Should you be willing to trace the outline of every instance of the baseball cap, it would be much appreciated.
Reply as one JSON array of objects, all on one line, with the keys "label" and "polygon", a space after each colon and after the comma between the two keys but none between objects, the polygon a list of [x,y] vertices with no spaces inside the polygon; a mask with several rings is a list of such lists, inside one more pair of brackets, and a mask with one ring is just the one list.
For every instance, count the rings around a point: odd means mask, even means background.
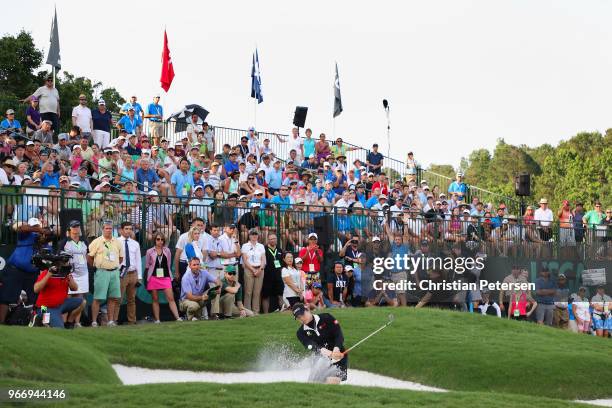
[{"label": "baseball cap", "polygon": [[292,311],[295,319],[305,314],[306,310],[306,308],[304,304],[300,303],[295,303],[297,304],[294,304]]},{"label": "baseball cap", "polygon": [[387,196],[385,194],[381,194],[379,197],[379,201],[381,199],[387,199]]},{"label": "baseball cap", "polygon": [[6,112],[6,115],[13,114],[16,112],[12,109],[8,109]]},{"label": "baseball cap", "polygon": [[32,141],[28,141],[26,144],[26,146],[34,145],[34,142]]},{"label": "baseball cap", "polygon": [[106,105],[105,101],[103,100],[105,99],[99,99],[98,101],[98,105]]},{"label": "baseball cap", "polygon": [[374,236],[372,239],[372,242],[380,242],[381,240],[378,236]]},{"label": "baseball cap", "polygon": [[40,226],[41,224],[40,220],[37,218],[33,218],[35,217],[28,219],[28,225],[31,226]]},{"label": "baseball cap", "polygon": [[322,289],[322,284],[319,282],[313,282],[312,287],[313,288]]},{"label": "baseball cap", "polygon": [[148,195],[153,196],[158,196],[158,192],[154,190],[150,190],[152,191],[149,191]]},{"label": "baseball cap", "polygon": [[308,235],[308,239],[315,238],[313,239],[318,239],[318,235],[315,233],[311,233]]},{"label": "baseball cap", "polygon": [[298,257],[297,257],[294,262],[295,264],[302,263],[303,263],[303,262],[302,258]]},{"label": "baseball cap", "polygon": [[354,270],[352,266],[350,265],[346,265],[345,267],[345,271],[352,271]]},{"label": "baseball cap", "polygon": [[203,186],[199,185],[197,185],[196,187],[195,185],[194,192],[198,190],[202,190],[203,188]]},{"label": "baseball cap", "polygon": [[226,273],[231,274],[236,274],[236,267],[233,265],[227,265],[224,270]]},{"label": "baseball cap", "polygon": [[77,220],[72,220],[71,222],[70,220],[69,226],[70,228],[79,227],[81,226],[81,223]]}]

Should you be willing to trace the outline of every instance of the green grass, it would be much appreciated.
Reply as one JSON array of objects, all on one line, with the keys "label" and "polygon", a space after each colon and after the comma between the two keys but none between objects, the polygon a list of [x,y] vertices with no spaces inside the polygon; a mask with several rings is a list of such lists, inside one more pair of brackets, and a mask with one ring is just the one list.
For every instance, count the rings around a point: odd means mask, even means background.
[{"label": "green grass", "polygon": [[[333,311],[343,326],[347,347],[385,323],[388,312],[394,312],[396,319],[391,326],[365,343],[350,356],[350,367],[461,392],[440,394],[355,388],[341,394],[343,403],[362,392],[368,395],[354,401],[361,406],[369,401],[376,406],[389,398],[388,405],[399,404],[403,397],[422,406],[502,406],[498,394],[512,406],[563,406],[559,400],[609,398],[612,373],[612,343],[608,340],[570,333],[526,323],[468,314],[430,310],[369,308]],[[192,393],[198,402],[197,389],[217,390],[214,407],[232,405],[231,396],[235,393],[248,401],[260,401],[248,393],[258,390],[277,403],[275,393],[286,389],[299,395],[314,386],[301,384],[237,385],[153,385],[133,387],[116,386],[119,382],[110,364],[115,363],[143,367],[219,371],[245,371],[253,368],[262,349],[274,344],[284,344],[295,350],[302,350],[294,336],[298,325],[288,314],[275,314],[251,319],[213,322],[173,323],[157,325],[60,331],[0,326],[2,345],[0,352],[0,383],[27,381],[88,384],[86,388],[74,385],[75,398],[84,398],[99,393],[101,399],[109,386],[127,405],[137,402],[130,400],[130,393],[170,403],[171,397]],[[316,385],[315,399],[335,389]],[[539,399],[533,397],[548,397],[556,400]],[[299,397],[300,403],[310,399]],[[481,405],[471,404],[473,398]]]}]

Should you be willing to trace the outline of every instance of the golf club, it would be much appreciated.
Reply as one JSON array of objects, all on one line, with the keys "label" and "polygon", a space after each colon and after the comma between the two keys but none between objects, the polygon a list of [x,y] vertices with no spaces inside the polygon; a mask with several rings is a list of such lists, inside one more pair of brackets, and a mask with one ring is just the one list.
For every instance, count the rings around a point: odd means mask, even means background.
[{"label": "golf club", "polygon": [[[392,323],[394,319],[394,315],[389,313],[388,317],[388,321],[382,326],[361,340],[359,341],[349,348],[342,353],[344,357],[348,352],[349,352],[382,330],[387,327]],[[332,362],[336,362],[340,360],[332,360]]]}]

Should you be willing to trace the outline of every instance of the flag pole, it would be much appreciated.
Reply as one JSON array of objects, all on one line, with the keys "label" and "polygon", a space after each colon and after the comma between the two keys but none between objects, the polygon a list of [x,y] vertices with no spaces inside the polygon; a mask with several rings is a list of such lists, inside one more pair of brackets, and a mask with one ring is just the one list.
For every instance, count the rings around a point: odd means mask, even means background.
[{"label": "flag pole", "polygon": [[254,107],[254,121],[253,126],[257,129],[257,98],[253,99]]},{"label": "flag pole", "polygon": [[56,69],[54,65],[52,69],[53,77],[53,86],[55,89],[56,83]]}]

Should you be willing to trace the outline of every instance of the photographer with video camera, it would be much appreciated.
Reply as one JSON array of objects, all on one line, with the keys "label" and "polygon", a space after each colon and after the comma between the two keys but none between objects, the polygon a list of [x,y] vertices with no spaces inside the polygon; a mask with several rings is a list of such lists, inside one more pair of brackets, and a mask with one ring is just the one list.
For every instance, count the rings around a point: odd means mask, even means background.
[{"label": "photographer with video camera", "polygon": [[63,251],[57,255],[41,253],[34,256],[33,261],[39,264],[38,259],[46,263],[50,262],[51,266],[47,269],[43,269],[39,275],[34,286],[34,292],[38,294],[36,305],[41,311],[43,324],[55,328],[73,328],[74,326],[76,317],[80,316],[84,306],[84,299],[72,297],[68,297],[68,291],[78,291],[78,286],[73,277],[72,273],[72,267],[70,263],[72,256]]}]

